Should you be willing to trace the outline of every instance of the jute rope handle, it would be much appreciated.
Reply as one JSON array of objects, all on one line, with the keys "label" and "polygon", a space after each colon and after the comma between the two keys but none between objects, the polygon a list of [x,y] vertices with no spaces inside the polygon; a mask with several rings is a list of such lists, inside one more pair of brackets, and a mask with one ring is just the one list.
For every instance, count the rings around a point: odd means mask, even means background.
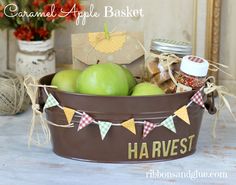
[{"label": "jute rope handle", "polygon": [[[24,84],[27,90],[27,92],[31,100],[32,104],[33,115],[32,118],[31,122],[32,122],[29,132],[28,144],[29,148],[32,143],[33,143],[38,146],[41,146],[47,144],[49,141],[50,143],[50,131],[47,124],[44,119],[42,114],[40,111],[40,106],[36,103],[38,92],[38,88],[32,86],[29,84],[36,84],[38,83],[36,79],[31,76],[27,76],[24,81]],[[33,139],[34,132],[37,125],[36,125],[38,120],[42,128],[45,138],[45,142],[43,143],[41,143],[39,134],[37,132],[37,139]]]},{"label": "jute rope handle", "polygon": [[[230,104],[226,98],[226,96],[228,96],[236,99],[236,96],[233,94],[229,93],[229,91],[226,87],[222,86],[217,86],[215,83],[215,78],[212,76],[207,79],[206,86],[203,91],[207,95],[212,93],[216,91],[219,97],[219,101],[218,105],[215,119],[213,124],[212,131],[212,135],[215,139],[216,137],[216,127],[220,114],[220,112],[224,106],[226,106],[232,116],[235,122],[236,120],[235,114],[234,116],[231,106],[230,105]],[[210,82],[211,81],[213,82]]]},{"label": "jute rope handle", "polygon": [[[65,128],[69,128],[74,127],[73,123],[71,124],[66,125],[62,125],[56,124],[46,120],[43,115],[43,112],[40,111],[40,105],[36,103],[38,95],[38,88],[41,87],[45,88],[46,87],[52,88],[56,88],[55,86],[51,86],[39,85],[37,80],[32,76],[31,77],[30,75],[25,78],[24,83],[25,86],[28,94],[31,100],[32,104],[32,108],[33,114],[29,131],[28,138],[28,147],[30,147],[32,143],[33,144],[39,146],[44,146],[49,143],[50,143],[51,138],[51,134],[48,125],[52,125],[58,127]],[[36,128],[37,126],[41,126],[41,128],[43,132],[44,137],[41,139],[40,135],[42,135],[38,132],[36,132]]]}]

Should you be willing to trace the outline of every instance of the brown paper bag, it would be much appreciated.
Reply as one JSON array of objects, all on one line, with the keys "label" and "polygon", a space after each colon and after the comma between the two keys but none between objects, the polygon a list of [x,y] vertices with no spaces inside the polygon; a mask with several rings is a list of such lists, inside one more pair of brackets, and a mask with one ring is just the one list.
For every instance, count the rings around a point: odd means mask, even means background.
[{"label": "brown paper bag", "polygon": [[144,41],[143,33],[139,32],[115,32],[110,34],[110,38],[107,39],[104,32],[95,32],[97,33],[92,33],[72,34],[72,46],[73,64],[74,68],[79,69],[83,69],[89,65],[92,65],[98,63],[105,63],[110,62],[127,66],[132,72],[136,76],[140,76],[143,69],[144,63],[144,52],[141,45],[143,45]]}]

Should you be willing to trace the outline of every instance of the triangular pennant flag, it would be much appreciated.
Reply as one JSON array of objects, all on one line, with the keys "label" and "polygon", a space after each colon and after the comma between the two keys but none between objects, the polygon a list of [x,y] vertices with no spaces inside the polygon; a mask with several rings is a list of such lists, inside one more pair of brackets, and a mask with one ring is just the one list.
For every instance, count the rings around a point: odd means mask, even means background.
[{"label": "triangular pennant flag", "polygon": [[60,105],[59,104],[58,101],[54,98],[52,94],[49,94],[45,104],[44,109],[50,108],[56,106]]},{"label": "triangular pennant flag", "polygon": [[187,106],[183,106],[183,107],[177,110],[174,114],[184,121],[185,122],[190,125],[190,122],[187,109]]},{"label": "triangular pennant flag", "polygon": [[78,131],[79,131],[90,124],[95,121],[94,119],[84,112],[83,113],[79,123]]},{"label": "triangular pennant flag", "polygon": [[143,138],[147,137],[147,136],[156,126],[157,125],[150,122],[146,121],[144,123]]},{"label": "triangular pennant flag", "polygon": [[173,119],[173,116],[171,116],[169,117],[162,122],[161,125],[162,125],[170,130],[175,133],[176,133],[176,130]]},{"label": "triangular pennant flag", "polygon": [[112,124],[113,123],[108,122],[104,122],[100,121],[98,122],[101,136],[101,137],[103,141],[108,132]]},{"label": "triangular pennant flag", "polygon": [[129,130],[131,132],[136,135],[136,132],[135,123],[134,119],[129,119],[131,120],[128,120],[122,123],[121,125],[125,128]]},{"label": "triangular pennant flag", "polygon": [[70,108],[64,107],[63,108],[68,124],[70,124],[74,116],[75,112],[75,110]]},{"label": "triangular pennant flag", "polygon": [[200,91],[198,91],[198,92],[194,94],[194,95],[191,99],[193,102],[203,107],[204,109],[205,107],[205,105],[204,104],[202,95]]}]

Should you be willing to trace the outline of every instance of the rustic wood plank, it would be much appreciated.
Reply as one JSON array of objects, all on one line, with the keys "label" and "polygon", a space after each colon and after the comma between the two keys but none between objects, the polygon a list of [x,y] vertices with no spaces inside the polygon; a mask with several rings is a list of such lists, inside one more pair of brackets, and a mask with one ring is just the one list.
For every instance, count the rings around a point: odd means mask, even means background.
[{"label": "rustic wood plank", "polygon": [[232,92],[236,95],[236,69],[235,64],[236,52],[236,47],[235,43],[236,37],[235,33],[236,31],[236,26],[235,21],[236,11],[232,11],[232,8],[236,6],[236,1],[234,0],[222,1],[222,2],[222,11],[221,20],[222,18],[221,25],[221,35],[220,46],[221,44],[220,51],[220,63],[229,66],[229,69],[223,69],[234,76],[233,77],[233,78],[221,72],[219,74],[219,84],[223,84],[225,86]]},{"label": "rustic wood plank", "polygon": [[0,71],[6,70],[7,68],[7,31],[0,31],[0,42],[1,46],[0,53]]},{"label": "rustic wood plank", "polygon": [[16,40],[13,34],[13,31],[10,31],[9,34],[9,40],[8,38],[9,46],[9,54],[8,59],[9,57],[8,64],[9,69],[14,70],[15,70],[15,68],[16,54],[18,49],[17,45]]}]

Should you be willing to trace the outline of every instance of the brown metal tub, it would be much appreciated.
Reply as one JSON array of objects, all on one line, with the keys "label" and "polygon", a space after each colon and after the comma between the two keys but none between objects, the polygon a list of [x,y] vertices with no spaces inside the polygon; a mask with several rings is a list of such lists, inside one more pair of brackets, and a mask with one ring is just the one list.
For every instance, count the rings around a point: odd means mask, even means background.
[{"label": "brown metal tub", "polygon": [[[197,141],[204,111],[199,105],[192,104],[188,109],[191,126],[176,117],[174,119],[177,133],[175,134],[166,128],[162,127],[155,128],[145,139],[142,138],[143,124],[136,124],[136,136],[123,127],[116,126],[112,126],[104,140],[102,142],[98,126],[99,125],[91,124],[77,133],[79,118],[74,118],[75,127],[71,128],[61,128],[49,125],[51,131],[53,150],[56,154],[67,158],[99,162],[126,163],[138,162],[170,160],[185,157],[194,153],[196,149]],[[170,95],[138,97],[112,97],[94,96],[66,93],[55,89],[47,88],[48,92],[52,94],[60,103],[63,106],[87,113],[97,120],[109,121],[113,123],[120,123],[131,118],[150,121],[150,122],[159,123],[172,114],[179,108],[189,103],[190,99],[194,94],[194,91]],[[53,123],[66,125],[67,122],[63,111],[56,107],[46,110],[47,119]],[[40,89],[39,98],[40,105],[43,106],[47,97],[43,89]],[[44,85],[50,85],[53,75],[41,78],[40,83]]]}]

